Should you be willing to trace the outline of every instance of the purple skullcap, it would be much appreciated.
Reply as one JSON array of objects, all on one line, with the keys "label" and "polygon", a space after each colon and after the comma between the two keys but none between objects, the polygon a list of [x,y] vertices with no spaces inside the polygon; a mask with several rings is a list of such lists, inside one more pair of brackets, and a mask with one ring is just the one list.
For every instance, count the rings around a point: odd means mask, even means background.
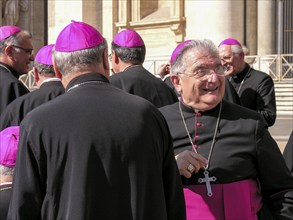
[{"label": "purple skullcap", "polygon": [[64,28],[60,33],[57,38],[55,46],[55,50],[59,52],[69,52],[81,50],[91,48],[96,46],[102,43],[104,39],[102,35],[93,27],[88,24],[81,22],[71,21],[71,23]]},{"label": "purple skullcap", "polygon": [[190,42],[192,40],[187,40],[183,42],[182,42],[179,44],[177,46],[174,50],[171,56],[171,60],[170,61],[171,65],[173,64],[176,59],[177,59],[178,55],[183,47],[184,46]]},{"label": "purple skullcap", "polygon": [[113,41],[116,45],[129,48],[135,47],[144,46],[144,42],[140,35],[135,31],[133,30],[124,30],[120,32],[115,36],[115,37]]},{"label": "purple skullcap", "polygon": [[52,49],[54,46],[54,44],[48,44],[50,45],[43,46],[38,52],[35,57],[35,59],[38,63],[48,65],[53,65],[52,62]]},{"label": "purple skullcap", "polygon": [[21,29],[19,27],[15,26],[4,26],[0,27],[0,41],[1,41],[21,31]]},{"label": "purple skullcap", "polygon": [[13,126],[5,129],[0,132],[0,164],[4,166],[10,167],[14,167],[15,166],[17,151],[18,147],[19,133],[19,126]]},{"label": "purple skullcap", "polygon": [[238,46],[242,47],[240,43],[240,42],[235,39],[232,38],[228,38],[224,40],[219,44],[219,46],[224,45],[240,45]]}]

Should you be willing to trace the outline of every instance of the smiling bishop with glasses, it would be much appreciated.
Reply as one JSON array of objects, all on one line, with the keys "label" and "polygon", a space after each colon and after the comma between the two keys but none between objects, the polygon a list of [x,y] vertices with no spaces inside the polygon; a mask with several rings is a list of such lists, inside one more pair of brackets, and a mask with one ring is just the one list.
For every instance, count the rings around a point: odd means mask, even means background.
[{"label": "smiling bishop with glasses", "polygon": [[266,128],[266,123],[262,116],[258,113],[227,101],[224,98],[226,80],[224,75],[225,69],[221,64],[219,53],[213,42],[209,40],[188,40],[178,45],[171,56],[171,81],[181,97],[179,102],[172,105],[165,106],[159,109],[163,114],[167,122],[172,135],[175,157],[184,188],[187,216],[187,220],[208,219],[243,219],[247,220],[268,219],[293,219],[293,179],[285,163],[277,144]]},{"label": "smiling bishop with glasses", "polygon": [[26,86],[20,81],[17,79],[23,74],[27,74],[29,71],[30,63],[34,60],[33,51],[32,38],[31,34],[26,31],[22,30],[16,26],[2,26],[0,29],[0,98],[0,115],[8,104],[18,97],[23,95],[29,92]]}]

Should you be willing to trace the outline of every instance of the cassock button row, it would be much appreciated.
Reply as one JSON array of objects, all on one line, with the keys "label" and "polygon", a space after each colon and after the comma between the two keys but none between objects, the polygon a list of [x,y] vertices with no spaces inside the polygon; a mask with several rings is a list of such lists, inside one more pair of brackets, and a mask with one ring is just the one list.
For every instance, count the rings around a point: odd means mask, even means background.
[{"label": "cassock button row", "polygon": [[199,127],[203,126],[203,124],[201,123],[196,123],[196,126]]},{"label": "cassock button row", "polygon": [[197,145],[193,145],[193,146],[195,149],[199,149],[201,147]]},{"label": "cassock button row", "polygon": [[202,113],[201,112],[197,112],[196,116],[197,114],[197,118],[198,117],[202,116]]}]

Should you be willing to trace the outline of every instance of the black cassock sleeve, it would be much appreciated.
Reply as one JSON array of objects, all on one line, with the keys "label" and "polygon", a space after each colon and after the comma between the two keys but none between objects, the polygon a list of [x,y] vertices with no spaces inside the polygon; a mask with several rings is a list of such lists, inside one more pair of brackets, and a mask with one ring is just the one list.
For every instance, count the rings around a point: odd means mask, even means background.
[{"label": "black cassock sleeve", "polygon": [[24,219],[37,220],[41,219],[41,212],[40,212],[45,193],[46,185],[46,160],[43,155],[41,143],[38,147],[33,146],[28,138],[33,136],[36,140],[41,139],[30,134],[29,136],[29,131],[25,130],[23,126],[21,126],[20,131],[20,138],[18,148],[17,158],[17,162],[15,168],[11,201],[7,219],[11,220],[20,219]]},{"label": "black cassock sleeve", "polygon": [[293,219],[293,178],[290,174],[289,170],[286,165],[283,157],[280,150],[275,141],[270,134],[267,129],[257,129],[258,131],[257,138],[258,170],[259,175],[258,175],[263,198],[264,203],[275,218],[285,220],[289,219]]},{"label": "black cassock sleeve", "polygon": [[293,176],[293,131],[292,131],[288,141],[285,147],[283,154],[284,158],[288,168],[289,168],[290,171],[292,176]]}]

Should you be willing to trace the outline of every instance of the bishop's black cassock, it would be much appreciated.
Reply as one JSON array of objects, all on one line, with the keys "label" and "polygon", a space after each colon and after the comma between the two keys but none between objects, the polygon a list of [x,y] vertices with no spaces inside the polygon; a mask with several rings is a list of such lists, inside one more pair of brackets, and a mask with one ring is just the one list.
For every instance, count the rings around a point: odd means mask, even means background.
[{"label": "bishop's black cassock", "polygon": [[184,198],[179,173],[174,157],[171,136],[164,118],[157,108],[147,101],[139,97],[131,95],[111,85],[105,77],[95,73],[75,77],[69,84],[64,94],[53,100],[31,111],[22,121],[20,131],[19,151],[17,157],[11,202],[7,219],[27,219],[31,220],[48,219],[94,219],[111,220],[115,219],[142,220],[158,219],[163,220],[185,220]]},{"label": "bishop's black cassock", "polygon": [[[219,124],[215,138],[215,144],[211,154],[208,171],[210,176],[216,177],[216,181],[210,183],[212,190],[216,188],[231,184],[236,190],[238,186],[232,183],[243,183],[243,181],[249,180],[248,184],[254,181],[252,189],[255,190],[258,183],[260,187],[262,198],[255,198],[250,201],[257,200],[256,209],[261,203],[259,199],[262,199],[263,204],[269,209],[276,219],[293,219],[293,179],[287,167],[277,144],[266,128],[266,124],[262,117],[259,113],[235,104],[223,100]],[[175,154],[182,152],[184,150],[191,150],[192,146],[182,119],[179,108],[179,103],[182,109],[183,116],[194,145],[198,152],[206,158],[208,158],[221,104],[212,110],[201,112],[193,109],[179,102],[159,109],[163,114],[167,121],[173,140]],[[182,182],[185,189],[193,190],[193,186],[203,185],[205,183],[199,183],[198,179],[204,177],[203,170],[201,170],[189,179],[182,177]],[[225,202],[216,200],[212,197],[207,196],[205,202],[210,201],[209,211],[213,212],[216,207],[223,208],[223,212],[231,212],[235,217],[236,211],[231,208],[226,211]],[[237,195],[228,193],[230,205],[237,204],[235,209],[244,205],[243,199],[239,202]],[[186,202],[186,207],[202,207],[195,201]],[[253,210],[253,205],[248,204],[249,208],[253,213],[259,210]],[[233,219],[244,219],[240,214]],[[195,213],[190,213],[191,217]],[[189,219],[198,219],[190,217]],[[258,195],[256,191],[255,196]]]},{"label": "bishop's black cassock", "polygon": [[44,103],[45,103],[51,100],[64,93],[64,88],[60,80],[56,79],[55,81],[47,81],[41,84],[40,88],[22,96],[16,99],[8,105],[2,113],[0,117],[0,131],[10,126],[15,126],[19,125],[22,120],[30,111]]},{"label": "bishop's black cassock", "polygon": [[27,93],[29,93],[29,91],[22,82],[18,80],[19,76],[19,75],[14,69],[7,65],[3,63],[0,63],[0,116],[2,112],[5,109],[8,104],[18,97],[19,97]]},{"label": "bishop's black cassock", "polygon": [[178,102],[178,98],[175,92],[165,83],[160,79],[156,77],[147,70],[141,65],[135,65],[127,68],[123,71],[115,74],[110,77],[110,83],[123,90],[127,92],[144,98],[154,104],[157,108]]},{"label": "bishop's black cassock", "polygon": [[234,87],[240,97],[241,105],[245,107],[261,113],[267,123],[268,126],[272,126],[275,122],[276,118],[276,103],[275,96],[274,83],[271,77],[267,74],[263,72],[256,70],[252,68],[246,63],[244,70],[229,78],[229,80]]}]

